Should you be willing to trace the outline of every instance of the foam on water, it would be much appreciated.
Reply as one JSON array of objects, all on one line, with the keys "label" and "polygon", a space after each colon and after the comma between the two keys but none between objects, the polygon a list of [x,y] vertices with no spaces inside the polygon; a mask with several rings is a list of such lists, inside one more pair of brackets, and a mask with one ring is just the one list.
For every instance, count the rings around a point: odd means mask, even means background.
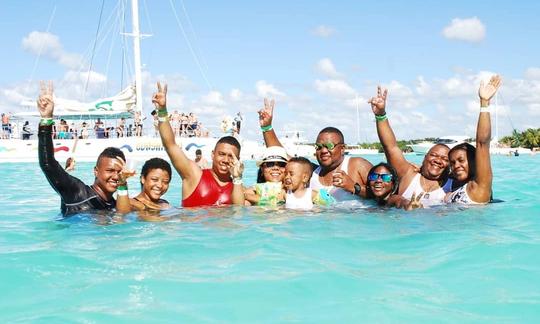
[{"label": "foam on water", "polygon": [[[320,322],[353,321],[357,322],[440,321],[538,322],[540,318],[540,228],[539,183],[540,157],[494,157],[494,196],[504,202],[481,207],[444,207],[409,212],[381,209],[361,205],[338,209],[299,213],[251,208],[227,208],[187,211],[177,209],[166,212],[172,219],[162,223],[141,222],[132,214],[122,224],[107,218],[96,223],[94,214],[58,221],[59,198],[50,187],[36,164],[3,164],[0,172],[3,180],[0,220],[0,322],[49,322],[142,322],[219,321],[266,322],[287,321]],[[175,174],[167,199],[177,206],[180,200],[179,176]],[[92,181],[92,165],[80,163],[74,174],[88,183]],[[255,164],[247,163],[247,183],[255,181]],[[134,181],[130,188],[139,188]],[[378,156],[371,159],[376,162],[382,157]]]}]

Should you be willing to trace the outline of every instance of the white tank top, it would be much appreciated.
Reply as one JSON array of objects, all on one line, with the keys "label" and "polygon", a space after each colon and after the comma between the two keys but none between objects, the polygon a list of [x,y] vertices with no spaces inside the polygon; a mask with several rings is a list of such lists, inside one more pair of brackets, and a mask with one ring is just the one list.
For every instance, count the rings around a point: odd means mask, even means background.
[{"label": "white tank top", "polygon": [[444,186],[433,191],[429,192],[425,192],[421,185],[420,180],[421,174],[417,173],[414,177],[409,185],[405,191],[402,195],[403,198],[410,200],[413,194],[417,195],[424,192],[424,196],[422,197],[420,201],[425,207],[428,206],[440,205],[444,203],[446,193],[451,191],[452,179],[448,179]]},{"label": "white tank top", "polygon": [[466,190],[468,182],[465,185],[459,188],[453,192],[446,198],[446,202],[449,203],[456,203],[469,205],[482,204],[474,201],[470,198]]},{"label": "white tank top", "polygon": [[[319,180],[319,176],[321,169],[319,165],[313,172],[312,177],[310,181],[310,188],[319,191],[320,189],[324,189],[338,202],[350,200],[358,200],[358,196],[354,195],[350,192],[339,187],[336,187],[332,185],[328,186],[322,185]],[[348,173],[348,166],[350,157],[345,157],[341,165],[340,170],[344,171],[344,172]]]},{"label": "white tank top", "polygon": [[287,191],[286,196],[286,202],[285,207],[291,209],[301,209],[305,210],[312,209],[313,205],[312,198],[312,190],[308,188],[307,189],[303,196],[299,198],[295,197],[293,192],[291,191]]}]

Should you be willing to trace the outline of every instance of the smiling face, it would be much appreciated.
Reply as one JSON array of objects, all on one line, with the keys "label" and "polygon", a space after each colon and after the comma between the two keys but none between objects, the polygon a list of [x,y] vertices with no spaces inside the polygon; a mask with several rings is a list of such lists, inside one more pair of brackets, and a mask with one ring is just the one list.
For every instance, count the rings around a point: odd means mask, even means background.
[{"label": "smiling face", "polygon": [[212,153],[212,168],[215,173],[219,176],[225,177],[230,175],[229,168],[233,165],[234,161],[234,157],[239,158],[239,151],[236,146],[230,144],[224,143],[218,143]]},{"label": "smiling face", "polygon": [[469,177],[470,172],[469,171],[469,164],[466,150],[460,149],[456,149],[458,150],[453,150],[449,156],[451,171],[454,178],[459,181],[467,181]]},{"label": "smiling face", "polygon": [[[368,184],[371,189],[371,191],[376,198],[383,198],[387,196],[392,192],[393,186],[395,180],[389,169],[384,166],[379,166],[374,169],[368,176]],[[390,181],[385,181],[387,177],[391,177]]]},{"label": "smiling face", "polygon": [[422,175],[428,179],[434,180],[438,180],[442,176],[449,164],[448,156],[449,148],[445,145],[436,145],[430,149],[424,158],[422,165]]},{"label": "smiling face", "polygon": [[141,176],[140,180],[142,185],[142,190],[145,196],[150,200],[157,203],[161,196],[166,193],[169,187],[170,179],[170,175],[168,171],[161,169],[158,168],[149,170],[146,176]]},{"label": "smiling face", "polygon": [[[315,153],[318,163],[323,167],[327,169],[332,170],[338,167],[342,163],[344,156],[344,148],[343,139],[337,133],[331,132],[325,132],[319,134],[316,141],[316,144],[323,144],[322,148],[318,146]],[[334,147],[330,150],[327,146],[327,143],[332,143]]]},{"label": "smiling face", "polygon": [[98,186],[104,193],[108,194],[112,194],[117,190],[119,177],[119,173],[121,172],[122,168],[121,166],[115,158],[103,157],[98,160],[97,164],[94,168],[95,181],[94,185]]},{"label": "smiling face", "polygon": [[261,167],[265,181],[270,182],[282,182],[285,175],[285,171],[287,163],[286,162],[273,161],[269,162],[262,162]]},{"label": "smiling face", "polygon": [[285,168],[285,172],[283,181],[284,187],[288,190],[293,191],[293,192],[301,188],[304,188],[308,182],[310,177],[310,170],[300,163],[294,162],[289,162]]}]

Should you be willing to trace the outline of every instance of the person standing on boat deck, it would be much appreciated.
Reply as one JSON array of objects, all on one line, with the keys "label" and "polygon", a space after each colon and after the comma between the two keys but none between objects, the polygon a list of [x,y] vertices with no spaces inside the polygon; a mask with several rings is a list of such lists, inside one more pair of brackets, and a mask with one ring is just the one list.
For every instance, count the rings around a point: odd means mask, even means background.
[{"label": "person standing on boat deck", "polygon": [[[334,127],[326,127],[319,132],[316,141],[316,151],[315,155],[319,165],[314,168],[313,175],[310,182],[310,188],[316,190],[325,189],[337,202],[356,199],[360,197],[366,197],[366,188],[368,172],[372,166],[370,162],[360,157],[345,157],[345,146],[344,137],[341,131]],[[268,101],[265,97],[264,102],[264,108],[259,111],[259,120],[266,146],[282,146],[272,127],[273,113],[275,104],[274,100]]]},{"label": "person standing on boat deck", "polygon": [[208,162],[202,155],[202,151],[199,149],[197,149],[195,153],[195,163],[202,169],[207,169],[208,167]]},{"label": "person standing on boat deck", "polygon": [[443,203],[446,192],[450,191],[451,182],[448,178],[449,164],[448,157],[449,147],[443,144],[436,144],[429,150],[425,156],[419,172],[415,167],[406,160],[402,151],[398,146],[394,133],[389,123],[385,108],[388,90],[383,90],[378,86],[377,96],[372,98],[368,101],[371,105],[372,110],[375,115],[376,125],[378,136],[383,147],[388,162],[396,169],[398,176],[400,185],[398,194],[409,200],[412,199],[413,194],[422,196],[420,202],[425,206],[434,205]]},{"label": "person standing on boat deck", "polygon": [[119,185],[119,173],[123,170],[117,160],[118,156],[125,160],[123,152],[117,148],[111,147],[104,149],[97,159],[94,169],[95,180],[91,186],[86,185],[79,179],[68,174],[55,158],[52,136],[53,115],[54,107],[52,81],[47,85],[41,81],[41,89],[37,104],[38,110],[41,116],[38,134],[38,154],[40,167],[51,186],[61,196],[61,211],[64,217],[87,210],[113,210],[115,206],[115,200],[113,196]]},{"label": "person standing on boat deck", "polygon": [[25,122],[22,129],[22,139],[25,140],[29,140],[30,138],[33,134],[32,132],[28,121],[25,121]]},{"label": "person standing on boat deck", "polygon": [[489,108],[490,101],[497,91],[501,82],[500,76],[496,75],[492,77],[486,86],[482,80],[478,93],[480,100],[480,110],[477,127],[476,138],[476,148],[467,143],[457,145],[449,151],[449,157],[452,176],[454,180],[453,184],[453,188],[458,188],[451,193],[447,195],[445,201],[451,203],[474,204],[480,204],[487,203],[491,200],[492,192],[492,183],[493,177],[490,159],[491,122]]},{"label": "person standing on boat deck", "polygon": [[243,120],[243,118],[240,112],[237,112],[237,113],[234,119],[236,127],[236,132],[238,135],[240,134],[241,124]]},{"label": "person standing on boat deck", "polygon": [[240,153],[240,144],[234,137],[226,136],[218,140],[212,153],[212,168],[203,170],[193,161],[188,158],[182,149],[175,141],[175,137],[168,119],[166,104],[167,85],[162,86],[157,82],[158,92],[153,95],[152,100],[157,110],[160,136],[164,147],[174,167],[182,178],[182,207],[194,207],[224,205],[244,205],[244,198],[242,182],[242,174],[244,167],[239,159]]}]

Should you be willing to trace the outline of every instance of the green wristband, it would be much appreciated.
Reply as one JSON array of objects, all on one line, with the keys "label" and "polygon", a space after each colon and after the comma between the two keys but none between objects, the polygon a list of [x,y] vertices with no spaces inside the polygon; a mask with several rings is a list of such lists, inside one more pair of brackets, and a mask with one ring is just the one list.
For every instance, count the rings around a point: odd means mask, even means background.
[{"label": "green wristband", "polygon": [[127,185],[121,185],[117,187],[117,190],[122,191],[120,190],[126,191],[128,190]]},{"label": "green wristband", "polygon": [[168,117],[168,113],[166,108],[164,109],[162,109],[158,110],[158,117]]},{"label": "green wristband", "polygon": [[272,125],[267,125],[269,126],[265,126],[261,127],[262,132],[266,132],[271,130],[273,129]]},{"label": "green wristband", "polygon": [[49,126],[54,125],[54,122],[52,118],[41,118],[39,125],[42,126]]},{"label": "green wristband", "polygon": [[388,119],[387,114],[386,116],[386,112],[384,115],[375,115],[376,122],[377,121],[383,121]]}]

